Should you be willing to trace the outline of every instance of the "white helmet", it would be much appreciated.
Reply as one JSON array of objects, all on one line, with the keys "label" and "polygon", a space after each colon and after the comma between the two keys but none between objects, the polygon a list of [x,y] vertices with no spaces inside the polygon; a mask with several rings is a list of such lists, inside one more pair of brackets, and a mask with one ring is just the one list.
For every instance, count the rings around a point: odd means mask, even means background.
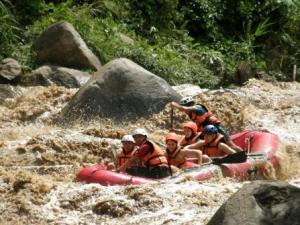
[{"label": "white helmet", "polygon": [[121,140],[121,142],[130,142],[135,143],[134,139],[133,139],[132,135],[124,135]]},{"label": "white helmet", "polygon": [[148,135],[146,130],[142,128],[138,128],[134,130],[132,136],[138,135],[142,135],[147,137]]},{"label": "white helmet", "polygon": [[180,105],[187,106],[195,103],[195,102],[192,96],[186,96],[188,97],[183,97],[180,101]]}]

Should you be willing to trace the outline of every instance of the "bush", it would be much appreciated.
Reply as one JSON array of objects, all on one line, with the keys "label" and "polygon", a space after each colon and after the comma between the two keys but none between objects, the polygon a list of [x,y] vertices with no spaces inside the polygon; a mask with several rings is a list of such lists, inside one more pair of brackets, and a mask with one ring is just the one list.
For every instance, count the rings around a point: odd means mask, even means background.
[{"label": "bush", "polygon": [[135,29],[138,33],[147,37],[151,37],[153,32],[157,31],[162,32],[166,32],[168,33],[173,30],[178,19],[179,14],[176,9],[178,4],[178,0],[146,0],[142,1],[138,0],[129,0],[127,10],[128,11],[130,20],[128,21]]},{"label": "bush", "polygon": [[13,5],[16,12],[17,12],[17,16],[20,23],[25,26],[30,24],[36,20],[37,20],[42,16],[51,11],[53,7],[53,4],[48,4],[43,0],[11,0],[12,4]]},{"label": "bush", "polygon": [[[112,16],[103,17],[99,15],[99,10],[95,6],[87,5],[73,5],[70,1],[61,4],[53,9],[52,13],[43,17],[43,19],[35,22],[30,28],[31,40],[32,42],[49,26],[53,23],[63,20],[70,22],[76,28],[88,45],[96,54],[101,59],[102,63],[106,63],[111,60],[118,57],[126,57],[134,61],[153,73],[162,77],[172,84],[176,84],[184,82],[197,83],[206,87],[216,87],[220,82],[220,78],[216,77],[212,71],[208,70],[199,57],[193,57],[199,55],[198,50],[193,50],[191,44],[186,45],[179,41],[162,35],[158,36],[156,45],[151,45],[133,32],[127,24],[121,23],[114,20]],[[129,45],[121,41],[120,34],[124,34],[134,39],[134,45]],[[183,33],[177,30],[177,33],[189,43],[192,41]]]},{"label": "bush", "polygon": [[[130,0],[80,0],[76,1],[68,0],[12,0],[13,6],[8,0],[0,1],[0,42],[1,57],[13,56],[29,69],[34,68],[33,53],[30,46],[42,32],[53,23],[63,20],[71,22],[87,44],[100,59],[103,64],[117,57],[126,57],[136,62],[150,71],[164,78],[172,84],[185,83],[194,83],[204,87],[216,87],[220,85],[229,84],[235,81],[234,77],[236,68],[241,62],[245,62],[260,70],[265,70],[272,74],[282,74],[277,78],[282,79],[289,77],[292,65],[299,63],[300,43],[300,0],[281,1],[277,0],[194,0],[187,1],[181,0],[148,0],[144,1]],[[133,45],[124,43],[120,38],[120,34],[124,34],[135,40]],[[18,23],[23,25],[24,31],[20,32]]]},{"label": "bush", "polygon": [[10,2],[10,1],[6,0],[2,0],[1,2],[0,0],[0,58],[2,58],[10,56],[15,46],[20,40],[20,29],[18,25],[18,23],[14,15],[13,7]]},{"label": "bush", "polygon": [[186,27],[189,31],[191,36],[199,40],[204,40],[209,42],[218,40],[223,37],[219,29],[218,21],[221,21],[223,17],[223,12],[224,8],[223,3],[225,1],[217,0],[193,0],[189,1],[181,0],[179,6],[180,11],[183,15]]}]

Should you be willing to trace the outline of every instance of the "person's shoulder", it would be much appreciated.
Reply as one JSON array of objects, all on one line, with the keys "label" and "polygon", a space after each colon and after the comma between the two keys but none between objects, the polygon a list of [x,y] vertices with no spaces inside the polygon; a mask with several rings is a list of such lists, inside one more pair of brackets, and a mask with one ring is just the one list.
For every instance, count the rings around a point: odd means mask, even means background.
[{"label": "person's shoulder", "polygon": [[148,140],[145,142],[140,146],[139,146],[137,150],[139,150],[137,151],[143,150],[141,151],[146,150],[150,148],[154,146],[153,145],[156,143],[152,143],[152,142]]},{"label": "person's shoulder", "polygon": [[220,135],[220,140],[219,138],[220,142],[221,143],[227,144],[226,143],[226,139],[224,135]]}]

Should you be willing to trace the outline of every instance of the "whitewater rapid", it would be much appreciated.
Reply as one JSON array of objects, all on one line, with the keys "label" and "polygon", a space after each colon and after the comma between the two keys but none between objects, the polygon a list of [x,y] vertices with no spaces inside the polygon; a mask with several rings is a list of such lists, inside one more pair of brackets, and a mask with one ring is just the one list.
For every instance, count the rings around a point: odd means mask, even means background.
[{"label": "whitewater rapid", "polygon": [[[109,120],[93,121],[87,124],[80,123],[70,126],[60,126],[51,122],[53,118],[57,117],[61,109],[78,90],[52,86],[50,87],[34,87],[21,89],[23,94],[13,99],[6,100],[0,107],[0,166],[0,197],[4,200],[0,202],[0,224],[7,224],[193,224],[206,224],[221,204],[246,183],[251,181],[239,181],[229,178],[220,178],[203,182],[195,181],[188,177],[180,183],[165,182],[148,184],[139,186],[118,186],[104,187],[97,184],[84,184],[74,181],[75,174],[84,166],[93,164],[103,160],[111,160],[113,156],[111,152],[120,146],[120,137],[138,126],[144,126],[156,141],[162,142],[169,127],[170,108],[166,106],[165,110],[146,120],[142,118],[135,123],[115,124]],[[281,141],[281,152],[279,156],[284,165],[279,173],[275,175],[275,179],[285,180],[295,185],[300,185],[300,169],[299,165],[300,153],[300,83],[268,83],[257,80],[251,80],[242,87],[234,89],[207,90],[187,85],[176,88],[183,94],[196,95],[197,101],[207,105],[223,122],[232,133],[244,130],[264,130],[277,134]],[[174,123],[178,127],[186,118],[179,112],[175,112]]]}]

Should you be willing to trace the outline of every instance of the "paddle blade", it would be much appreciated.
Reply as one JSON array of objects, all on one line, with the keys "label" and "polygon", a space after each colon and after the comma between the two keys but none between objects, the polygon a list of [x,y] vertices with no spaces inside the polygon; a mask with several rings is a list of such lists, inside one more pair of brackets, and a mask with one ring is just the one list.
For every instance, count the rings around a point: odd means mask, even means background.
[{"label": "paddle blade", "polygon": [[224,164],[227,163],[225,164],[241,163],[245,162],[247,159],[247,157],[246,152],[242,151],[243,152],[239,152],[232,154],[231,154],[225,157],[221,158],[213,159],[212,164],[216,164],[216,165],[220,164]]}]

